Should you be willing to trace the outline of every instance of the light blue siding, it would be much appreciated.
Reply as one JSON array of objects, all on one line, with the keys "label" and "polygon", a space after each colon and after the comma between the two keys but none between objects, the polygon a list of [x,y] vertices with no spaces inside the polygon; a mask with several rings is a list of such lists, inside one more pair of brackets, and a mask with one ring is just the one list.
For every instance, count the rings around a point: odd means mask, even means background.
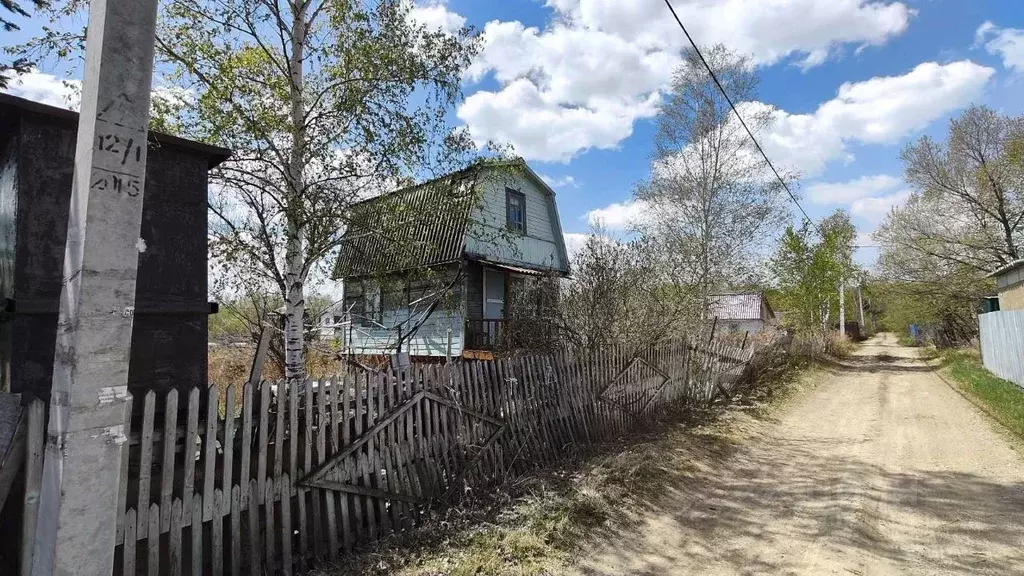
[{"label": "light blue siding", "polygon": [[[466,253],[472,256],[514,265],[539,266],[566,269],[556,237],[558,226],[552,219],[555,213],[554,198],[524,174],[484,179],[480,184],[481,201],[472,212],[466,238]],[[506,230],[506,187],[521,192],[526,200],[526,235],[517,235]]]},{"label": "light blue siding", "polygon": [[[457,284],[453,289],[451,296],[439,304],[420,325],[411,339],[403,339],[402,351],[417,356],[445,356],[448,352],[449,330],[451,335],[451,354],[458,355],[462,354],[465,317],[464,291]],[[425,303],[411,311],[407,305],[381,311],[379,325],[362,326],[359,318],[353,318],[344,335],[344,340],[351,351],[357,354],[391,354],[396,352],[399,334],[398,325],[405,334],[411,325],[418,324],[426,313],[429,304]],[[346,310],[359,309],[352,304],[362,296],[362,283],[354,282],[346,285]],[[432,284],[420,286],[420,290],[433,291],[446,284],[453,276],[436,279]],[[410,313],[414,316],[410,322]],[[413,301],[419,297],[414,295]]]},{"label": "light blue siding", "polygon": [[[456,356],[461,355],[463,348],[463,336],[464,318],[460,312],[452,312],[439,309],[434,311],[418,330],[414,338],[403,341],[403,351],[415,356],[445,356],[448,349],[448,329],[451,328],[452,354]],[[395,354],[398,335],[396,330],[388,330],[377,327],[367,327],[355,325],[351,327],[351,348],[355,354]],[[396,317],[401,313],[385,314],[384,326],[392,326],[396,321]]]}]

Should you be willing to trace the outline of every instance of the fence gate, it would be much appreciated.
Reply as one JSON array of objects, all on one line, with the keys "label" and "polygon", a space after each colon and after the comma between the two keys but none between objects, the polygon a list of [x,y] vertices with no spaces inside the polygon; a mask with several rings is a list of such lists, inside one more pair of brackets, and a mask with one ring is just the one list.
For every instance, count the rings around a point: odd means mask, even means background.
[{"label": "fence gate", "polygon": [[[490,448],[503,432],[505,425],[503,421],[424,389],[397,405],[390,412],[362,434],[358,434],[325,462],[301,480],[300,485],[382,500],[377,506],[405,505],[403,515],[419,511],[408,506],[423,506],[431,499],[447,497],[460,485],[465,471],[473,468],[484,452]],[[357,420],[366,416],[356,415]]]}]

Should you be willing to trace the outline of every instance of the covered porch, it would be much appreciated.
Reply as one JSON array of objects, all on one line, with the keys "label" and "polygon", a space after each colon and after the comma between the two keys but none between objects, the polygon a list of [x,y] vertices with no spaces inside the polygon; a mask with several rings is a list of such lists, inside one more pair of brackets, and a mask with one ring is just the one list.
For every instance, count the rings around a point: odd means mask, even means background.
[{"label": "covered porch", "polygon": [[501,348],[506,342],[506,335],[510,326],[525,314],[536,313],[532,310],[509,310],[514,295],[530,281],[539,279],[543,272],[526,268],[491,262],[471,262],[467,271],[467,313],[465,319],[464,333],[465,351],[483,351],[490,352]]}]

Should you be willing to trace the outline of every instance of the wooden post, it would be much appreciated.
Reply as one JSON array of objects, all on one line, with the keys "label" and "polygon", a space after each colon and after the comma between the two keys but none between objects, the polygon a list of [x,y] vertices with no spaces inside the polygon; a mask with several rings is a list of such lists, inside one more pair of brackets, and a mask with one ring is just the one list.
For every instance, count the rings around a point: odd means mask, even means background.
[{"label": "wooden post", "polygon": [[90,4],[82,96],[58,323],[49,422],[32,574],[106,574],[112,571],[122,446],[125,440],[127,385],[139,255],[153,239],[140,238],[145,181],[157,0],[93,0]]},{"label": "wooden post", "polygon": [[257,350],[252,364],[248,381],[249,386],[254,386],[258,384],[261,379],[262,373],[262,368],[264,364],[272,333],[272,329],[266,325],[266,321],[264,321],[261,331]]}]

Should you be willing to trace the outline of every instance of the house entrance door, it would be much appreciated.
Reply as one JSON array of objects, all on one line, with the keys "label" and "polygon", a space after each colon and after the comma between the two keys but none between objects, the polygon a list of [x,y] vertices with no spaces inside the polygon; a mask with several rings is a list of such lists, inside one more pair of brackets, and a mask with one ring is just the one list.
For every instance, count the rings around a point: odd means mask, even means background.
[{"label": "house entrance door", "polygon": [[503,319],[505,316],[505,273],[496,271],[484,269],[484,307],[483,311],[485,319]]},{"label": "house entrance door", "polygon": [[504,273],[484,268],[484,299],[483,314],[485,319],[484,324],[485,339],[489,348],[497,347],[503,326],[502,322],[505,317],[505,298],[506,290]]}]

